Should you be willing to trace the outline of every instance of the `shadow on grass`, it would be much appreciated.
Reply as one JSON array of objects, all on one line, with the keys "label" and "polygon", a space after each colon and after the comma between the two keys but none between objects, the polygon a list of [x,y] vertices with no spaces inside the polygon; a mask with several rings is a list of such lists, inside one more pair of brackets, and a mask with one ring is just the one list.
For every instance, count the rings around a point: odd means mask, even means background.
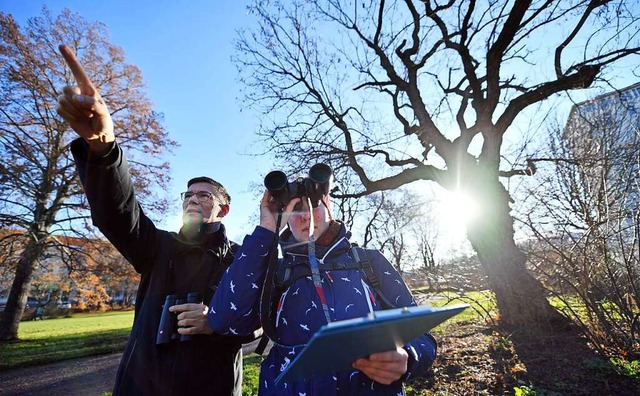
[{"label": "shadow on grass", "polygon": [[438,341],[438,356],[431,370],[426,376],[415,381],[407,386],[407,396],[439,395],[486,395],[513,394],[513,388],[518,384],[517,380],[519,375],[519,371],[511,372],[514,365],[514,353],[508,348],[499,348],[495,353],[491,351],[499,334],[488,326],[474,321],[462,321],[444,326],[434,335]]},{"label": "shadow on grass", "polygon": [[[575,331],[569,330],[554,331],[548,328],[534,329],[511,328],[503,326],[499,328],[498,345],[501,339],[507,349],[514,351],[510,358],[509,354],[501,355],[500,347],[494,347],[492,354],[496,361],[508,359],[505,363],[505,368],[520,366],[523,371],[518,377],[520,387],[530,392],[525,394],[553,396],[560,395],[614,395],[618,396],[637,395],[640,388],[640,379],[622,375],[612,369],[605,369],[609,363],[590,348],[586,340]],[[600,361],[603,365],[593,364]]]},{"label": "shadow on grass", "polygon": [[639,395],[640,381],[631,377],[620,375],[613,366],[590,349],[584,339],[570,332],[536,332],[485,325],[479,319],[448,324],[436,330],[434,335],[438,341],[438,355],[430,373],[407,386],[407,396],[492,395],[553,396],[592,395]]}]

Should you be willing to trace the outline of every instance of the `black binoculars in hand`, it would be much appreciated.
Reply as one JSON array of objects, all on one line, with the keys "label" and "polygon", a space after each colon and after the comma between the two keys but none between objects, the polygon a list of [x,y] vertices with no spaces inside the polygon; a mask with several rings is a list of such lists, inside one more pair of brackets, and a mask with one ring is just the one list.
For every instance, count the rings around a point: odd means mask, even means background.
[{"label": "black binoculars in hand", "polygon": [[173,340],[186,341],[192,340],[193,336],[187,335],[182,335],[177,332],[178,328],[177,319],[178,313],[170,312],[169,308],[175,305],[180,305],[186,303],[202,303],[202,294],[198,292],[187,293],[186,300],[177,296],[179,295],[171,294],[166,296],[162,311],[160,322],[157,333],[156,343],[157,345],[169,343]]},{"label": "black binoculars in hand", "polygon": [[282,206],[286,205],[291,199],[305,196],[309,198],[314,208],[318,206],[322,197],[329,193],[330,182],[332,174],[331,166],[319,163],[310,168],[308,177],[304,178],[299,178],[290,183],[285,173],[281,171],[273,171],[267,174],[264,180],[264,184],[273,198]]}]

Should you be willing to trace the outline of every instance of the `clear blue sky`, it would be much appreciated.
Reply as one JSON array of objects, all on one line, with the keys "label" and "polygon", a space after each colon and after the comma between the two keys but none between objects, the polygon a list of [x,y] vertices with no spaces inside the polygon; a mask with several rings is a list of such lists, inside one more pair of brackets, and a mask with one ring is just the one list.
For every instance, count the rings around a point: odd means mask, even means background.
[{"label": "clear blue sky", "polygon": [[112,0],[108,1],[62,0],[0,0],[0,11],[11,14],[22,27],[29,17],[40,15],[44,3],[55,16],[65,7],[78,13],[88,21],[101,21],[107,25],[110,33],[110,41],[124,49],[127,62],[138,66],[141,70],[148,89],[148,95],[156,110],[165,114],[165,125],[171,137],[181,145],[168,159],[171,163],[173,182],[168,188],[173,199],[172,215],[157,226],[177,231],[181,223],[179,195],[189,178],[202,175],[211,176],[226,185],[232,197],[232,209],[225,222],[232,238],[240,243],[242,237],[253,229],[259,205],[255,193],[250,191],[250,183],[261,183],[264,176],[274,165],[269,157],[252,157],[243,154],[254,151],[256,120],[247,110],[243,112],[236,69],[231,59],[236,31],[256,21],[246,11],[247,0],[222,1],[204,0],[175,1],[161,0]]}]

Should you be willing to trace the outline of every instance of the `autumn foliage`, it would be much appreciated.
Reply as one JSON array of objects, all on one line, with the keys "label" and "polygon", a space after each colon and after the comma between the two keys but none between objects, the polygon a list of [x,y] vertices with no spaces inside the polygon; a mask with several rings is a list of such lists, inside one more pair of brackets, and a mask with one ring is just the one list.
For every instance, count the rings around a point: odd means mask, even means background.
[{"label": "autumn foliage", "polygon": [[2,276],[12,278],[7,304],[0,322],[0,340],[15,339],[20,318],[39,272],[52,272],[58,256],[69,274],[69,282],[93,304],[99,302],[93,297],[105,294],[109,284],[97,287],[102,281],[101,275],[93,269],[93,265],[107,267],[95,252],[105,253],[105,248],[84,250],[69,244],[72,238],[86,238],[88,242],[96,240],[87,205],[69,149],[70,142],[78,137],[56,113],[57,99],[63,87],[76,85],[73,77],[57,50],[59,44],[66,43],[72,48],[109,105],[119,144],[127,154],[136,191],[146,205],[144,209],[153,217],[163,212],[168,205],[163,190],[153,188],[169,183],[169,166],[162,156],[175,146],[162,125],[163,115],[155,112],[147,96],[141,72],[136,66],[126,63],[122,49],[110,43],[105,25],[88,21],[66,9],[54,17],[45,7],[41,16],[31,19],[21,28],[9,14],[0,13],[0,228],[19,234],[11,252],[12,262],[3,265]]}]

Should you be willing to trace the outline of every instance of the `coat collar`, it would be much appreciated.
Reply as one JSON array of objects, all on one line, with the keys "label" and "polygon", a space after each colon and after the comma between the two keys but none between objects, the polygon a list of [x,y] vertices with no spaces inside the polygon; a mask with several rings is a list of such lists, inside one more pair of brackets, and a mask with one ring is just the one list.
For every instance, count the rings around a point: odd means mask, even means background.
[{"label": "coat collar", "polygon": [[183,249],[187,250],[194,247],[198,247],[207,250],[218,250],[219,247],[229,245],[228,239],[227,239],[225,226],[220,222],[213,223],[204,223],[194,238],[187,239],[183,232],[184,226],[181,229],[176,238],[178,242],[178,249]]}]

